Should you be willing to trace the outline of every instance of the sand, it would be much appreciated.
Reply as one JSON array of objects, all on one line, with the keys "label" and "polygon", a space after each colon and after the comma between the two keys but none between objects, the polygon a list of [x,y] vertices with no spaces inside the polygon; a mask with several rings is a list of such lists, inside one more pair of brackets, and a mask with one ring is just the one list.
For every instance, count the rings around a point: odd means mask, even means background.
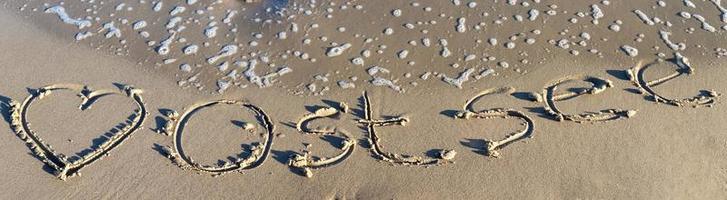
[{"label": "sand", "polygon": [[[548,44],[543,37],[532,48],[519,41],[517,49],[529,52],[530,65],[514,66],[520,56],[516,53],[493,51],[511,63],[507,70],[496,62],[487,64],[498,72],[476,80],[482,66],[459,88],[433,75],[428,82],[418,77],[427,71],[440,71],[454,82],[470,65],[451,68],[448,61],[430,60],[444,68],[404,69],[406,61],[381,66],[397,76],[413,70],[412,79],[421,82],[417,87],[400,80],[404,93],[358,80],[354,88],[342,89],[335,84],[348,78],[347,68],[362,79],[369,79],[366,69],[376,64],[367,59],[365,68],[347,66],[325,83],[311,75],[329,73],[330,65],[302,73],[296,66],[271,87],[259,88],[248,81],[249,88],[231,87],[218,94],[217,76],[201,78],[205,89],[178,84],[189,77],[176,65],[159,65],[154,49],[128,47],[128,55],[119,55],[102,41],[75,40],[76,26],[66,24],[50,13],[29,15],[18,10],[17,2],[9,2],[0,9],[0,103],[6,123],[0,124],[0,168],[4,169],[0,177],[0,199],[223,199],[637,199],[723,199],[727,192],[727,109],[722,103],[727,69],[711,48],[723,44],[724,37],[719,26],[715,35],[704,29],[698,16],[686,20],[696,26],[695,35],[683,35],[684,28],[673,28],[671,40],[690,44],[682,54],[688,62],[670,53],[661,62],[651,46],[660,45],[664,53],[681,47],[665,43],[658,30],[649,34],[642,43],[628,43],[640,52],[633,58],[619,48],[638,36],[642,21],[632,10],[617,11],[600,4],[606,16],[627,16],[614,40],[597,46],[610,57],[595,59],[583,49],[578,57],[567,50],[557,54],[542,53],[542,49],[556,50],[558,43]],[[100,96],[87,110],[79,110],[78,91],[55,91],[32,104],[24,113],[29,127],[58,153],[69,156],[90,153],[81,149],[96,147],[110,152],[82,168],[79,175],[59,179],[54,169],[33,154],[21,137],[14,132],[10,101],[22,103],[35,89],[55,84],[76,84],[88,86],[89,91],[113,91],[119,95]],[[119,133],[128,137],[111,149],[101,144],[105,135],[133,115],[140,106],[119,84],[132,86],[143,101],[141,128]],[[348,62],[348,49],[325,63],[341,66]],[[429,64],[427,57],[411,49],[405,59]],[[400,18],[411,17],[403,2],[375,12],[390,12],[393,7],[402,8]],[[569,4],[560,2],[560,9],[588,8],[596,2]],[[452,39],[445,46],[459,55],[463,41]],[[307,90],[311,82],[331,90],[318,95]],[[432,36],[430,54],[440,56],[440,41]],[[712,10],[706,15],[713,26],[719,25],[719,10]],[[184,115],[198,104],[227,102]],[[710,1],[695,1],[699,10],[715,9]],[[590,34],[593,38],[615,33],[604,27]],[[314,56],[324,63],[326,49],[321,47]],[[169,118],[184,119],[184,130],[169,130],[180,125]],[[206,65],[201,74],[212,73],[218,65]],[[203,50],[215,53],[226,56],[219,46]],[[173,44],[175,55],[184,53],[180,44]],[[558,33],[557,28],[543,26],[542,32]],[[391,45],[393,59],[397,59],[398,45]],[[79,7],[66,5],[66,12],[78,11]],[[472,25],[477,22],[470,17],[461,23]],[[180,141],[184,154],[178,164]],[[682,1],[669,1],[669,5],[683,5]],[[544,8],[537,19],[547,18]],[[642,12],[650,16],[654,14],[644,7]],[[599,18],[603,26],[612,22]],[[163,8],[173,9],[166,0]],[[338,27],[321,22],[320,26],[329,27]],[[451,32],[459,33],[452,22]],[[498,45],[509,42],[504,36]],[[678,13],[678,9],[658,15]],[[506,36],[511,27],[501,29]],[[396,41],[399,36],[381,40]],[[196,59],[206,63],[205,55]],[[476,8],[488,5],[479,1]],[[358,28],[349,25],[348,33]]]}]

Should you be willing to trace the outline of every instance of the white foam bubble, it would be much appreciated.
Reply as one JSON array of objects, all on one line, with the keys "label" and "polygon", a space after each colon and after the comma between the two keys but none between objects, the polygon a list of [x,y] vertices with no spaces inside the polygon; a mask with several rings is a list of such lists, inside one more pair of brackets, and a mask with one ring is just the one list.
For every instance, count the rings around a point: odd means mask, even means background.
[{"label": "white foam bubble", "polygon": [[141,20],[134,22],[132,25],[132,29],[134,30],[138,30],[146,27],[147,26],[147,22],[143,20]]},{"label": "white foam bubble", "polygon": [[229,44],[231,45],[226,45],[221,48],[217,55],[211,57],[207,59],[207,63],[209,64],[213,64],[217,62],[220,59],[233,55],[238,52],[238,47],[235,45]]},{"label": "white foam bubble", "polygon": [[93,33],[85,31],[83,32],[79,32],[75,35],[75,39],[78,41],[85,39],[93,35]]},{"label": "white foam bubble", "polygon": [[170,46],[176,36],[177,33],[176,32],[172,32],[170,36],[160,42],[160,45],[156,48],[156,52],[160,55],[167,55],[170,51]]},{"label": "white foam bubble", "polygon": [[204,35],[208,38],[212,38],[216,36],[217,34],[218,27],[216,26],[209,26],[211,27],[207,27],[204,31]]},{"label": "white foam bubble", "polygon": [[196,54],[198,52],[199,48],[197,45],[191,44],[192,45],[185,46],[183,49],[183,53],[186,55]]},{"label": "white foam bubble", "polygon": [[326,52],[326,56],[330,57],[334,57],[344,54],[342,53],[353,45],[349,43],[345,43],[338,46],[330,47],[329,47]]},{"label": "white foam bubble", "polygon": [[681,43],[677,44],[671,41],[670,38],[671,32],[664,31],[660,31],[660,36],[663,41],[672,49],[676,51],[685,50],[686,46],[685,44]]},{"label": "white foam bubble", "polygon": [[154,3],[153,6],[152,10],[156,12],[160,11],[162,9],[163,5],[163,1],[158,1]]},{"label": "white foam bubble", "polygon": [[107,22],[109,23],[105,23],[102,28],[105,30],[107,30],[107,32],[105,35],[106,38],[116,37],[119,38],[121,37],[121,33],[120,29],[115,26],[114,23],[115,22]]},{"label": "white foam bubble", "polygon": [[655,22],[644,13],[643,11],[639,10],[634,10],[633,12],[646,24],[651,26],[655,25]]},{"label": "white foam bubble", "polygon": [[623,45],[621,48],[627,55],[633,57],[638,56],[639,50],[631,46],[627,45]]},{"label": "white foam bubble", "polygon": [[186,7],[182,6],[175,6],[170,12],[169,14],[172,16],[174,16],[184,12],[185,10],[186,12]]},{"label": "white foam bubble", "polygon": [[66,12],[64,7],[57,5],[58,6],[53,6],[46,9],[44,13],[52,13],[58,15],[61,21],[67,24],[71,24],[77,26],[79,30],[87,27],[90,27],[92,24],[90,20],[86,20],[79,18],[73,18],[69,16]]},{"label": "white foam bubble", "polygon": [[462,89],[462,87],[463,83],[469,80],[469,76],[475,71],[475,68],[470,68],[466,70],[460,73],[460,75],[456,78],[452,78],[446,76],[446,75],[441,79],[444,81],[449,84],[454,86],[460,89]]}]

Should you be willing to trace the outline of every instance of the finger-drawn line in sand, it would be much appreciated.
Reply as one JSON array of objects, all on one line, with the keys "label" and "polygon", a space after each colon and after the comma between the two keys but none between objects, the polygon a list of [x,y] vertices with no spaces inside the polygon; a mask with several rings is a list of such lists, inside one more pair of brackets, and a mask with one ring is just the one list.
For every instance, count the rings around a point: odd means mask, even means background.
[{"label": "finger-drawn line in sand", "polygon": [[[194,104],[180,116],[177,112],[169,112],[167,116],[169,120],[163,131],[165,134],[173,136],[174,143],[172,148],[164,147],[168,158],[175,164],[185,170],[194,170],[199,172],[208,173],[213,176],[217,176],[231,172],[242,172],[245,170],[253,169],[263,164],[271,151],[274,135],[274,125],[269,117],[261,108],[247,102],[238,100],[226,100],[224,99]],[[183,132],[186,124],[193,114],[203,109],[211,107],[219,104],[228,105],[237,105],[249,109],[255,114],[258,121],[267,132],[262,135],[264,142],[253,146],[251,154],[246,158],[239,158],[232,163],[228,162],[215,166],[204,165],[197,162],[184,152],[182,140]],[[255,126],[249,125],[242,128],[252,130]]]},{"label": "finger-drawn line in sand", "polygon": [[[141,90],[127,85],[123,86],[119,86],[120,91],[112,90],[91,90],[87,86],[78,84],[54,84],[29,91],[30,95],[21,104],[17,102],[11,102],[11,127],[19,138],[23,140],[33,153],[45,163],[53,169],[53,173],[61,180],[65,180],[76,175],[80,175],[80,170],[107,155],[113,149],[119,146],[137,130],[140,129],[148,114],[144,104],[142,96],[140,96]],[[67,90],[79,92],[78,96],[82,99],[78,109],[83,110],[90,109],[91,105],[103,96],[114,95],[119,95],[131,98],[135,103],[137,107],[132,115],[125,122],[118,125],[111,131],[101,136],[107,140],[97,146],[93,146],[83,150],[75,156],[68,157],[55,151],[50,144],[46,143],[35,131],[30,128],[31,124],[27,118],[27,114],[33,103],[38,101],[49,95],[54,91],[59,91],[62,90]]]},{"label": "finger-drawn line in sand", "polygon": [[343,151],[339,154],[330,158],[324,158],[316,159],[311,156],[312,154],[309,150],[305,150],[303,154],[299,154],[297,153],[290,158],[288,166],[302,170],[305,176],[310,178],[313,174],[311,169],[318,169],[332,166],[345,160],[353,153],[356,142],[346,131],[336,128],[309,128],[305,126],[315,119],[331,117],[339,114],[341,112],[347,112],[347,106],[342,106],[346,104],[341,103],[343,111],[330,107],[326,107],[320,108],[314,112],[305,115],[300,119],[296,125],[296,129],[301,133],[313,135],[332,135],[339,134],[343,140],[341,150]]},{"label": "finger-drawn line in sand", "polygon": [[672,99],[658,94],[652,87],[659,85],[683,75],[689,75],[694,73],[694,69],[689,61],[689,59],[677,52],[670,62],[676,64],[676,72],[662,78],[650,81],[645,80],[644,76],[646,69],[658,63],[652,63],[644,65],[640,63],[632,69],[627,70],[628,75],[633,84],[639,88],[642,93],[652,98],[656,102],[681,107],[681,106],[704,107],[702,106],[710,107],[717,103],[718,97],[722,95],[712,90],[704,91],[699,95],[682,99]]},{"label": "finger-drawn line in sand", "polygon": [[456,153],[452,150],[440,150],[439,154],[439,158],[424,158],[420,156],[397,154],[383,151],[380,142],[381,138],[376,134],[375,127],[384,126],[392,126],[396,125],[405,126],[409,121],[409,119],[405,117],[396,117],[388,119],[372,119],[371,103],[368,95],[364,90],[363,95],[364,119],[357,120],[359,124],[365,125],[367,130],[369,143],[371,144],[370,150],[374,156],[382,160],[393,164],[404,165],[425,165],[429,166],[450,163]]},{"label": "finger-drawn line in sand", "polygon": [[501,88],[493,88],[485,90],[481,92],[466,102],[463,107],[463,111],[459,112],[455,117],[455,119],[464,119],[466,120],[474,118],[485,119],[491,119],[495,118],[510,119],[514,118],[519,119],[525,128],[522,130],[509,134],[501,140],[496,141],[486,140],[486,144],[485,155],[496,158],[500,156],[499,150],[512,143],[521,140],[532,138],[534,131],[534,123],[530,117],[519,111],[505,108],[494,108],[482,110],[475,110],[473,105],[478,100],[486,96],[501,94],[511,94],[516,90],[511,87],[503,87]]},{"label": "finger-drawn line in sand", "polygon": [[[546,113],[552,116],[559,121],[563,121],[565,120],[579,123],[592,122],[603,122],[622,119],[626,119],[634,116],[637,112],[637,110],[614,109],[608,109],[595,112],[589,112],[577,114],[568,114],[563,112],[556,106],[555,102],[572,99],[584,95],[595,95],[603,92],[607,89],[613,87],[613,83],[609,80],[593,76],[582,75],[584,76],[569,76],[555,81],[545,87],[544,87],[542,96],[545,103],[545,107]],[[557,95],[555,94],[558,86],[575,81],[583,81],[591,83],[591,87]]]}]

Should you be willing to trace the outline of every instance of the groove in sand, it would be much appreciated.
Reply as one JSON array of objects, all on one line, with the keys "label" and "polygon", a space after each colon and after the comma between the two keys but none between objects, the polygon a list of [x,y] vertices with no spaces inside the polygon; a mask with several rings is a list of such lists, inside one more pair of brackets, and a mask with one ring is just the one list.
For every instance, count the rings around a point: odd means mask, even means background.
[{"label": "groove in sand", "polygon": [[[555,81],[544,88],[543,93],[546,113],[552,116],[559,121],[563,121],[565,120],[579,123],[592,122],[603,122],[629,118],[635,115],[637,111],[635,110],[613,109],[608,109],[595,112],[590,112],[578,114],[570,114],[564,113],[556,106],[555,102],[571,99],[584,95],[594,95],[602,92],[609,88],[613,87],[613,83],[609,80],[593,76],[569,76]],[[569,83],[576,81],[583,81],[591,83],[591,88],[574,92],[570,92],[558,95],[555,94],[557,87],[563,84]]]},{"label": "groove in sand", "polygon": [[[387,119],[372,119],[371,103],[368,94],[364,91],[363,93],[364,119],[357,120],[360,124],[365,125],[371,146],[370,149],[371,153],[377,158],[390,163],[400,165],[421,165],[425,166],[440,165],[453,162],[451,160],[453,156],[440,156],[443,158],[425,158],[418,156],[399,154],[392,153],[383,151],[380,142],[381,138],[376,134],[375,127],[380,126],[388,126],[399,125],[404,126],[408,123],[409,119],[405,117],[398,117]],[[443,150],[440,154],[445,155],[447,154],[447,150]]]},{"label": "groove in sand", "polygon": [[[253,169],[263,164],[271,151],[274,135],[274,125],[269,117],[261,108],[243,101],[235,100],[223,100],[225,99],[194,104],[186,111],[179,118],[175,111],[168,115],[169,119],[163,131],[168,134],[170,133],[174,138],[174,143],[173,148],[165,147],[166,155],[175,164],[185,170],[193,170],[199,172],[210,174],[215,177],[230,172],[241,172],[245,170]],[[241,158],[233,163],[226,163],[221,166],[207,166],[196,162],[188,155],[183,151],[182,135],[184,127],[193,114],[203,109],[218,105],[218,104],[237,105],[249,109],[254,112],[259,122],[266,130],[266,134],[262,134],[264,142],[253,147],[251,155],[246,158]]]},{"label": "groove in sand", "polygon": [[[332,166],[343,161],[352,155],[356,142],[346,131],[337,128],[331,129],[311,129],[304,126],[315,119],[331,117],[347,110],[347,106],[342,106],[343,111],[330,107],[321,108],[312,113],[306,114],[300,119],[296,125],[296,129],[303,134],[318,135],[333,135],[338,134],[343,138],[343,143],[341,148],[342,152],[334,157],[316,159],[311,156],[311,152],[307,150],[302,154],[297,153],[290,158],[288,166],[302,170],[305,176],[310,178],[313,174],[311,169],[318,169]],[[340,103],[341,106],[346,104]]]},{"label": "groove in sand", "polygon": [[[144,104],[143,99],[140,95],[141,90],[127,85],[119,88],[121,91],[111,90],[100,90],[92,91],[87,86],[76,84],[54,84],[30,91],[30,95],[26,98],[22,104],[15,102],[11,102],[10,105],[12,111],[11,118],[11,127],[19,138],[23,140],[33,153],[45,163],[53,169],[53,173],[61,180],[65,180],[76,175],[80,175],[80,170],[107,155],[113,149],[119,146],[137,130],[140,129],[148,114]],[[130,118],[115,127],[120,132],[111,136],[97,147],[89,147],[90,153],[80,155],[69,158],[62,154],[56,152],[51,145],[42,140],[30,127],[30,123],[27,118],[27,113],[33,103],[40,100],[57,90],[67,90],[79,92],[78,96],[82,99],[79,109],[84,110],[89,109],[92,104],[101,97],[111,95],[120,95],[128,97],[134,101],[138,108]]]},{"label": "groove in sand", "polygon": [[651,81],[646,81],[644,77],[646,69],[658,63],[656,62],[643,65],[640,63],[632,69],[627,70],[628,75],[633,84],[639,88],[641,92],[650,97],[656,102],[679,107],[685,106],[700,107],[710,107],[714,105],[718,102],[718,97],[722,95],[715,91],[709,90],[702,91],[702,93],[695,96],[682,99],[672,99],[659,94],[651,87],[656,86],[683,75],[689,75],[694,73],[694,69],[688,59],[677,52],[671,62],[677,67],[676,72],[659,79]]},{"label": "groove in sand", "polygon": [[463,107],[463,111],[459,112],[455,117],[455,119],[463,119],[467,120],[472,118],[487,119],[497,118],[508,119],[515,118],[521,120],[521,124],[526,127],[522,130],[509,134],[501,140],[493,141],[486,139],[486,144],[485,155],[496,158],[500,156],[499,150],[512,143],[521,140],[532,138],[534,131],[534,123],[530,117],[519,111],[505,108],[498,108],[486,109],[478,111],[474,109],[473,104],[482,97],[490,95],[503,94],[511,94],[516,90],[511,87],[503,87],[501,88],[493,88],[482,91],[477,95],[466,102]]}]

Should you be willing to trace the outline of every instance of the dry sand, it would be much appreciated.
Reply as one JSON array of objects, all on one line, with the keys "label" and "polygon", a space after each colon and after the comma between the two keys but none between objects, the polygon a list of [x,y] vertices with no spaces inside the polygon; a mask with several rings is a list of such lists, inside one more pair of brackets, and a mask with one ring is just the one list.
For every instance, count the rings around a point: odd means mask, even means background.
[{"label": "dry sand", "polygon": [[[721,104],[696,108],[670,105],[668,100],[657,103],[640,93],[625,71],[654,61],[657,57],[647,51],[651,45],[663,45],[655,34],[638,46],[642,50],[637,58],[628,57],[618,49],[621,43],[599,46],[619,57],[601,59],[565,54],[544,59],[530,58],[535,64],[522,67],[529,73],[515,73],[505,69],[495,78],[466,83],[460,90],[439,80],[424,82],[402,94],[388,88],[360,83],[355,89],[336,89],[322,96],[290,95],[299,83],[308,83],[311,75],[295,74],[285,78],[278,87],[231,89],[220,95],[212,89],[202,90],[177,86],[176,70],[139,61],[139,55],[150,54],[148,50],[129,48],[129,56],[117,56],[88,44],[70,39],[71,32],[49,28],[59,26],[57,18],[40,18],[17,13],[16,1],[0,10],[0,98],[6,122],[0,125],[5,134],[0,134],[0,169],[1,199],[361,199],[723,199],[727,194],[727,108]],[[141,89],[147,116],[141,127],[107,156],[83,168],[80,175],[59,180],[52,169],[33,154],[13,131],[7,103],[11,100],[21,102],[30,94],[28,90],[58,83],[84,84],[94,89],[116,89],[115,83],[129,84]],[[33,104],[25,114],[36,134],[60,153],[71,155],[100,141],[100,135],[126,119],[137,107],[132,99],[119,95],[101,97],[90,109],[79,111],[77,92],[57,91]],[[263,110],[274,127],[272,144],[255,153],[253,145],[265,145],[266,126],[257,123],[256,111],[233,105],[218,105],[195,112],[186,121],[182,137],[184,153],[203,165],[213,166],[256,155],[266,157],[264,162],[228,171],[241,173],[209,173],[205,170],[184,170],[166,157],[165,147],[174,147],[176,135],[160,133],[170,109],[181,115],[195,104],[220,99],[242,100]],[[695,73],[658,84],[644,84],[663,97],[678,99],[692,97],[704,89],[725,93],[727,68],[711,53],[690,47],[686,54]],[[312,168],[309,173],[289,166],[289,157],[310,152],[306,159],[335,158],[337,162]],[[580,113],[610,109],[633,110],[637,112],[615,116],[622,120],[576,123],[572,119],[593,119]],[[662,61],[634,80],[656,80],[674,73],[675,64]],[[331,115],[332,110],[320,110],[315,120],[304,123],[310,132],[330,132],[333,125],[341,135],[304,134],[295,129],[301,118],[324,107],[334,107],[339,113]],[[529,94],[551,91],[553,82],[568,77],[576,80],[558,86],[552,100],[528,101]],[[692,35],[688,42],[720,46],[725,39],[722,31],[708,39]],[[487,89],[513,86],[515,94],[487,94],[468,105],[468,101]],[[371,147],[367,123],[377,130],[377,148]],[[342,150],[345,133],[355,143],[350,154]],[[487,114],[479,111],[494,108],[512,109],[517,112]],[[597,77],[611,82],[581,82],[581,75]],[[362,91],[368,96],[371,120],[367,121]],[[606,15],[629,15],[628,20],[639,21],[630,10]],[[407,123],[375,121],[403,116]],[[493,150],[489,139],[509,143]],[[418,159],[397,157],[392,154],[407,154],[422,157]],[[455,158],[441,155],[448,150],[457,151]],[[342,112],[340,101],[349,106],[351,112]],[[464,70],[445,67],[449,75]],[[531,134],[520,132],[529,126],[534,127]],[[553,48],[546,43],[532,49]],[[557,110],[546,111],[551,104],[557,104]],[[625,24],[621,29],[639,32]],[[604,119],[611,119],[613,113],[605,113]],[[581,6],[562,3],[561,7]],[[607,30],[592,34],[610,34]],[[695,1],[704,6],[709,1]],[[705,92],[703,101],[712,93]],[[562,122],[551,116],[561,116]],[[395,74],[405,73],[396,68]],[[623,33],[629,38],[637,36]]]}]

